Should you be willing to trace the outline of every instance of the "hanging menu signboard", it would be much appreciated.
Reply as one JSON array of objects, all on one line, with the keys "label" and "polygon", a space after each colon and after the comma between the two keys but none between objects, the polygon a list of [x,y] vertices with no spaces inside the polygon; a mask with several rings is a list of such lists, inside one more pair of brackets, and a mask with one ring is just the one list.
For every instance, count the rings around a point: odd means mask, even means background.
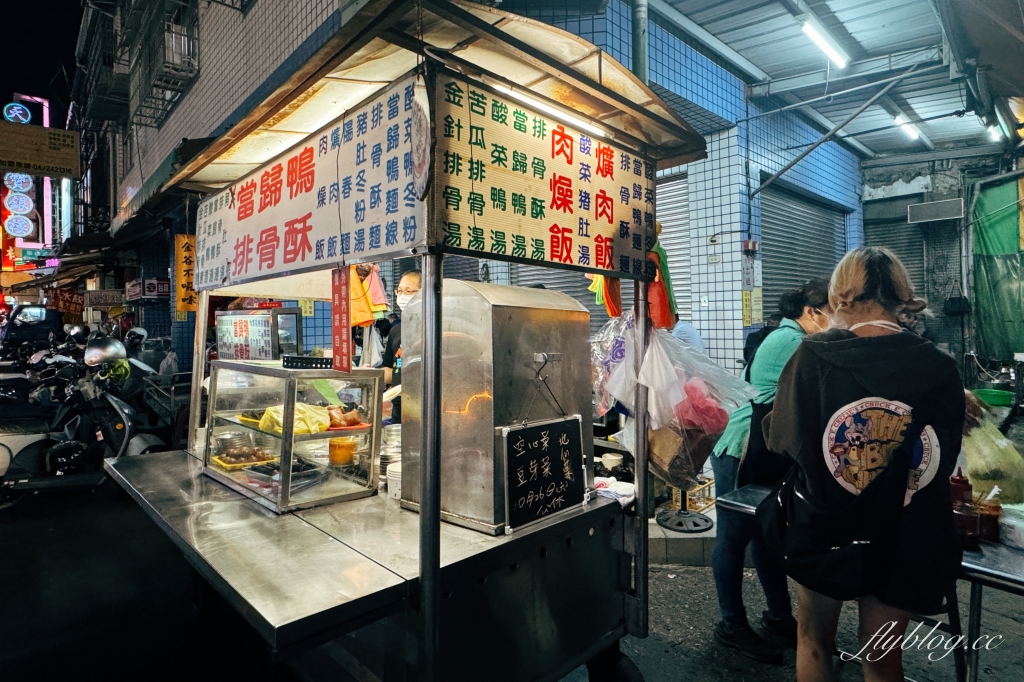
[{"label": "hanging menu signboard", "polygon": [[254,314],[252,315],[219,315],[216,319],[216,329],[218,357],[222,359],[252,360],[270,360],[274,358],[273,322],[270,314]]},{"label": "hanging menu signboard", "polygon": [[583,503],[587,492],[582,442],[581,416],[576,415],[566,418],[536,422],[521,426],[503,427],[501,431],[504,447],[505,467],[506,533]]},{"label": "hanging menu signboard", "polygon": [[646,257],[655,242],[655,167],[652,162],[609,140],[600,128],[579,120],[578,126],[539,110],[548,107],[509,90],[504,93],[440,73],[435,94],[435,172],[436,241],[443,241],[447,250],[490,259],[536,262],[624,278],[653,279],[654,265]]},{"label": "hanging menu signboard", "polygon": [[426,244],[425,213],[423,195],[429,174],[430,129],[426,89],[422,79],[412,76],[397,81],[374,97],[238,181],[224,191],[205,199],[198,208],[196,290],[203,290],[355,260],[383,260]]}]

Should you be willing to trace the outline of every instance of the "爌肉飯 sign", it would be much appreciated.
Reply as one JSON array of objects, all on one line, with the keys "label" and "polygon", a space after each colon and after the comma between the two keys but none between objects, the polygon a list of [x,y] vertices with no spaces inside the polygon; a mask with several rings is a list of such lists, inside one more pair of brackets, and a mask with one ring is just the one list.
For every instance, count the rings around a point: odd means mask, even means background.
[{"label": "\u720c\u8089\u98ef sign", "polygon": [[482,258],[538,262],[626,278],[653,278],[653,264],[645,257],[655,242],[655,164],[610,140],[598,126],[577,127],[519,101],[510,91],[505,94],[457,77],[440,74],[437,79],[434,128],[436,142],[434,179],[436,240],[445,244],[446,249]]}]

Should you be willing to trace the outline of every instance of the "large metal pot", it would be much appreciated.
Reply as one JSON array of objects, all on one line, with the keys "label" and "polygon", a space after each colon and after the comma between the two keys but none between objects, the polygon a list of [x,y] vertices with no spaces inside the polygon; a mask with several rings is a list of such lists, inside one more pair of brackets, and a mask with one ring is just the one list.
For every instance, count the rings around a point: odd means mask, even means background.
[{"label": "large metal pot", "polygon": [[996,380],[985,380],[979,382],[979,388],[1009,391],[1013,391],[1014,389],[1013,383],[1009,380],[998,379]]}]

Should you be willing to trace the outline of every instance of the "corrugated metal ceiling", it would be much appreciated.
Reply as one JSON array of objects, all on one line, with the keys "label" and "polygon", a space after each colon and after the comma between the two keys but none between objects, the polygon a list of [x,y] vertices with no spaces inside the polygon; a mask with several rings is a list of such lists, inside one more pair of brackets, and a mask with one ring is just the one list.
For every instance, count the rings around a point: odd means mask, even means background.
[{"label": "corrugated metal ceiling", "polygon": [[[798,21],[785,4],[776,0],[668,0],[671,5],[775,79],[805,74],[826,67],[829,61],[804,33]],[[854,61],[942,44],[940,23],[928,0],[807,0],[807,5]],[[950,81],[948,71],[941,70],[905,80],[890,92],[893,100],[913,121],[958,111],[964,107],[961,83]],[[985,128],[972,113],[962,118],[945,118],[917,124],[937,148],[987,143]],[[893,127],[889,130],[870,133],[856,138],[877,153],[903,153],[926,150],[923,142],[911,140],[901,129]],[[844,97],[813,104],[814,108],[833,122],[840,122],[874,93],[869,88]],[[894,125],[893,117],[880,105],[870,108],[845,129],[851,134]],[[792,91],[799,99],[808,99],[827,93],[823,83],[812,88]],[[833,91],[867,83],[868,79],[849,79],[827,86]],[[770,108],[768,101],[760,100],[763,107]]]}]

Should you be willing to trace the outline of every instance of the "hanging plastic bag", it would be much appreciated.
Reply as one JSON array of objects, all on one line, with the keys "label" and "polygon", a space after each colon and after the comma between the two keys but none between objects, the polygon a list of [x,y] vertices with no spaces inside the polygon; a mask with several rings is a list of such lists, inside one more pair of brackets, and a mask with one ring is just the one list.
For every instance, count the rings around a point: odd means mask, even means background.
[{"label": "hanging plastic bag", "polygon": [[176,352],[172,350],[170,350],[161,362],[159,366],[159,374],[162,375],[169,376],[178,372],[178,366]]},{"label": "hanging plastic bag", "polygon": [[364,328],[363,350],[362,357],[362,366],[367,367],[378,367],[382,364],[384,348],[378,331],[376,325],[370,325]]},{"label": "hanging plastic bag", "polygon": [[[633,323],[632,313],[628,313],[620,317],[614,317],[598,332],[591,345],[592,388],[596,405],[596,411],[599,416],[606,414],[617,399],[607,390],[611,372],[623,364],[627,366],[619,371],[626,372],[625,376],[617,376],[615,384],[617,392],[628,392],[630,381],[635,382],[635,374],[629,375],[633,366],[633,337],[631,332],[628,344],[626,337],[627,328],[632,329]],[[634,401],[630,397],[628,402],[631,406]]]},{"label": "hanging plastic bag", "polygon": [[637,381],[648,388],[648,412],[650,416],[650,428],[656,430],[665,426],[675,418],[674,409],[684,398],[679,379],[673,366],[666,353],[660,336],[654,335],[649,343]]}]

